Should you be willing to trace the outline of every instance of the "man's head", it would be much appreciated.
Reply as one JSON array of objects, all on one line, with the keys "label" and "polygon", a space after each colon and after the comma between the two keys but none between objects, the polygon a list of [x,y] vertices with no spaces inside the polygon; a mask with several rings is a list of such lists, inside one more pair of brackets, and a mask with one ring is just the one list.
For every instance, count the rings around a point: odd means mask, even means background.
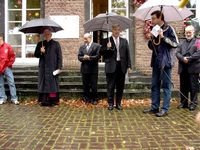
[{"label": "man's head", "polygon": [[2,33],[0,33],[0,44],[3,44],[4,40],[4,34]]},{"label": "man's head", "polygon": [[189,40],[193,38],[195,34],[195,30],[193,26],[191,25],[190,25],[186,27],[185,30],[185,37],[188,41]]},{"label": "man's head", "polygon": [[45,40],[50,41],[52,37],[52,33],[50,29],[45,29],[43,33]]},{"label": "man's head", "polygon": [[116,24],[114,25],[112,25],[112,36],[117,37],[115,38],[119,37],[121,30],[121,29],[120,25]]},{"label": "man's head", "polygon": [[151,16],[152,24],[155,25],[160,25],[164,23],[164,16],[162,12],[158,10],[157,10],[153,12],[152,11]]},{"label": "man's head", "polygon": [[89,44],[90,43],[92,39],[92,35],[89,33],[85,33],[84,36],[84,43]]}]

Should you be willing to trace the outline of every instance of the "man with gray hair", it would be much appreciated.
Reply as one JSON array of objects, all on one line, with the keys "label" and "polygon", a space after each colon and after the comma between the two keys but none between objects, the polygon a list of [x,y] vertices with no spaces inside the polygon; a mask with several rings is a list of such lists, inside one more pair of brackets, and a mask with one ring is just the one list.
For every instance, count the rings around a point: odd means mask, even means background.
[{"label": "man with gray hair", "polygon": [[105,69],[107,85],[108,106],[108,110],[112,111],[114,108],[114,96],[115,86],[116,88],[116,109],[121,110],[123,109],[121,103],[121,99],[122,101],[124,87],[125,81],[125,75],[128,70],[129,74],[131,71],[131,63],[129,47],[128,41],[125,39],[120,37],[121,29],[120,25],[116,24],[112,26],[112,36],[108,38],[107,38],[102,42],[101,55],[103,55],[105,62]]},{"label": "man with gray hair", "polygon": [[[195,35],[195,31],[194,27],[190,25],[185,28],[185,38],[181,44],[178,47],[176,55],[179,61],[178,74],[179,72],[180,78],[180,89],[181,93],[180,98],[181,98],[179,107],[177,108],[189,108],[190,111],[196,110],[195,109],[198,103],[198,98],[199,84],[198,82],[200,70],[200,49],[197,44],[196,46],[197,40],[194,36]],[[189,105],[188,96],[190,92],[190,97],[191,101]]]},{"label": "man with gray hair", "polygon": [[[83,38],[84,40],[84,44],[80,46],[78,54],[78,59],[81,63],[81,69],[80,69],[82,74],[83,90],[84,94],[83,92],[84,101],[87,103],[91,103],[94,105],[98,104],[97,103],[97,90],[98,72],[98,63],[100,56],[99,54],[100,46],[99,44],[93,42],[92,39],[92,35],[88,33],[85,33]],[[91,93],[90,91],[91,89]]]},{"label": "man with gray hair", "polygon": [[45,29],[43,33],[45,40],[38,43],[35,50],[35,54],[34,52],[35,57],[39,58],[39,67],[38,84],[38,88],[39,96],[38,101],[42,103],[40,104],[43,106],[51,106],[58,105],[59,103],[59,78],[58,78],[60,70],[62,67],[62,53],[61,48],[59,42],[53,40],[52,38],[52,34],[51,29]]}]

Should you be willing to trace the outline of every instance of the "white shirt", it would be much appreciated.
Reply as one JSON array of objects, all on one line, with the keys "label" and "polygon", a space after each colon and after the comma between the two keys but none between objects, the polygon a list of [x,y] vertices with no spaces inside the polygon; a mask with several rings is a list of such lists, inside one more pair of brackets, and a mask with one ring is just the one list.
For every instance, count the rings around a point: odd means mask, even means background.
[{"label": "white shirt", "polygon": [[88,44],[87,42],[86,45],[86,49],[88,53],[90,47],[92,43],[92,41]]},{"label": "white shirt", "polygon": [[116,46],[117,52],[117,61],[120,61],[120,57],[119,48],[120,42],[119,37],[115,38],[114,36],[113,38],[114,42]]}]

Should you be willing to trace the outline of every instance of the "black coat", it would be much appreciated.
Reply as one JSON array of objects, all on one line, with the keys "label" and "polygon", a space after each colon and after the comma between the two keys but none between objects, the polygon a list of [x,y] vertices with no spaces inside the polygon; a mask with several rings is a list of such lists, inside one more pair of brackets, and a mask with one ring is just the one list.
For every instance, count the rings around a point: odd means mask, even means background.
[{"label": "black coat", "polygon": [[39,65],[38,90],[41,93],[47,93],[58,92],[59,90],[59,84],[58,75],[54,76],[53,75],[53,71],[57,70],[62,68],[62,54],[60,45],[57,41],[51,40],[49,42],[45,41],[43,41],[43,45],[45,46],[45,52],[43,55],[40,51],[41,45],[42,47],[42,42],[39,42],[36,47],[34,55],[35,55],[35,57],[39,58]]},{"label": "black coat", "polygon": [[[81,73],[87,74],[88,73],[98,73],[98,62],[100,58],[99,52],[100,50],[100,45],[98,44],[93,42],[90,47],[88,52],[87,52],[85,43],[84,45],[80,46],[78,54],[78,59],[81,63]],[[84,55],[88,55],[90,56],[90,60],[83,60]]]},{"label": "black coat", "polygon": [[[182,43],[181,42],[177,49],[176,55],[179,61],[178,73],[180,74],[183,70],[183,67],[186,66],[187,66],[188,70],[188,73],[200,73],[200,49],[197,48],[195,44],[196,40],[196,38],[193,38],[192,40],[188,42],[185,38]],[[188,65],[185,65],[183,61],[183,58],[187,56],[188,58],[189,56],[189,61]]]},{"label": "black coat", "polygon": [[[114,73],[116,69],[117,61],[117,50],[114,41],[112,37],[110,37],[110,41],[112,46],[110,49],[107,49],[108,38],[107,37],[104,41],[103,39],[102,46],[100,52],[101,55],[103,55],[105,63],[105,73]],[[119,40],[119,49],[121,64],[121,68],[123,73],[126,73],[128,68],[131,68],[131,63],[129,47],[128,43],[126,39],[120,37]]]}]

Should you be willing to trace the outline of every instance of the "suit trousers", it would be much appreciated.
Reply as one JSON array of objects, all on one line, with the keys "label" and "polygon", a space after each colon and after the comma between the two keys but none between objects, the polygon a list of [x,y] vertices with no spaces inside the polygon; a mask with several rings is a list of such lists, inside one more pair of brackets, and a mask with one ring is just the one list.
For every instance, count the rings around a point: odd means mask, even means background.
[{"label": "suit trousers", "polygon": [[96,101],[97,99],[97,87],[98,73],[85,73],[87,74],[82,73],[83,90],[84,94],[83,96],[84,96],[85,101],[89,102],[92,101]]},{"label": "suit trousers", "polygon": [[186,106],[187,106],[189,102],[188,103],[188,98],[190,92],[190,94],[191,104],[189,105],[193,105],[196,106],[198,102],[198,98],[199,86],[198,80],[199,78],[199,74],[197,73],[188,73],[187,70],[183,70],[180,75],[180,89],[181,93],[182,93],[180,97],[181,97],[181,103]]},{"label": "suit trousers", "polygon": [[119,61],[118,60],[116,67],[116,69],[114,73],[107,73],[106,76],[107,84],[107,88],[108,104],[110,105],[114,105],[114,96],[115,86],[116,88],[116,104],[121,105],[121,101],[123,94],[125,79],[125,73],[122,72],[121,66],[121,62]]}]

